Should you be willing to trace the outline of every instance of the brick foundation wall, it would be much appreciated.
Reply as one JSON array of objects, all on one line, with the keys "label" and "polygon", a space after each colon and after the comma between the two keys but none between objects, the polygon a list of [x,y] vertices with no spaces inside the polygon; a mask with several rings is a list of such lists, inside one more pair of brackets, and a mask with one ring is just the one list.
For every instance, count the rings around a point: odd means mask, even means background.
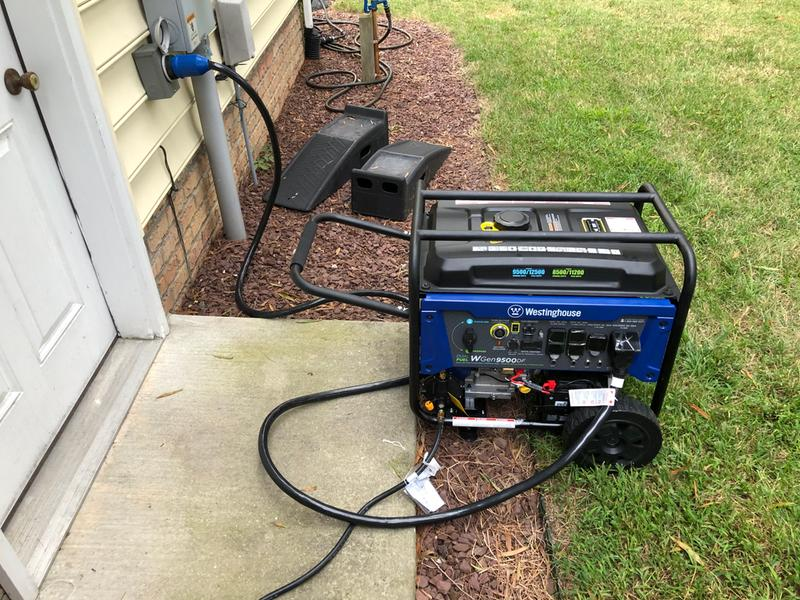
[{"label": "brick foundation wall", "polygon": [[[144,239],[165,310],[169,312],[180,303],[189,285],[195,276],[212,239],[221,229],[221,220],[208,158],[203,144],[176,181],[178,190],[173,197],[177,223],[166,195],[144,227]],[[248,76],[248,80],[262,96],[273,118],[277,118],[303,62],[303,27],[299,9],[295,7],[260,58],[258,63]],[[239,182],[250,176],[237,107],[230,105],[223,112],[234,169]],[[268,140],[266,128],[252,103],[248,102],[245,117],[255,157]],[[181,243],[179,233],[182,233],[185,250]]]}]

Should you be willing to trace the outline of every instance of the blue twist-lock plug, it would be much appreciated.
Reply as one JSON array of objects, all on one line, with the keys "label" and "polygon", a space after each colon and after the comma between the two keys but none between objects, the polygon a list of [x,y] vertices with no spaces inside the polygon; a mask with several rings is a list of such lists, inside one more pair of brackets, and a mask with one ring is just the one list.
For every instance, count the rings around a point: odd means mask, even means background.
[{"label": "blue twist-lock plug", "polygon": [[198,54],[175,54],[166,56],[164,65],[168,77],[172,79],[199,76],[204,74],[210,70],[208,57]]}]

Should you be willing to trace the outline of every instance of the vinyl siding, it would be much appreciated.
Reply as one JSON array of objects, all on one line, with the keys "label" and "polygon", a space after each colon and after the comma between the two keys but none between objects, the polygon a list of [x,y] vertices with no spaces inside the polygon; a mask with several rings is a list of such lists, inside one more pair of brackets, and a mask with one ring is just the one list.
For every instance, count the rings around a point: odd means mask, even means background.
[{"label": "vinyl siding", "polygon": [[[176,177],[182,171],[201,143],[202,137],[190,81],[182,80],[180,91],[168,100],[148,101],[133,63],[132,52],[148,40],[148,31],[139,0],[76,0],[89,55],[96,70],[106,111],[114,132],[122,166],[129,181],[136,210],[142,225],[146,223],[169,188],[169,178],[158,146],[164,144]],[[247,75],[295,5],[298,0],[248,0],[257,58],[238,67],[238,72]],[[222,82],[218,84],[221,107],[226,107],[234,95],[231,82]],[[221,60],[217,32],[210,39],[215,60]]]}]

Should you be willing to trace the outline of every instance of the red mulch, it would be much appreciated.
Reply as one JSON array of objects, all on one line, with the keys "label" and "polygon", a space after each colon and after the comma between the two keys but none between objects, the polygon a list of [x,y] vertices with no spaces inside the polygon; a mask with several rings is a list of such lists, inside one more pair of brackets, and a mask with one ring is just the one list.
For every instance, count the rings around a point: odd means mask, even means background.
[{"label": "red mulch", "polygon": [[[418,530],[418,557],[417,600],[469,598],[535,599],[552,597],[548,558],[544,548],[537,493],[532,491],[486,512],[453,522]],[[432,187],[451,189],[490,189],[490,162],[480,134],[478,98],[465,76],[461,55],[447,35],[423,22],[396,19],[396,24],[410,32],[415,40],[411,46],[384,54],[396,73],[378,107],[389,111],[390,141],[413,139],[452,146],[452,153],[432,183]],[[437,458],[443,467],[433,481],[448,505],[453,506],[484,497],[529,475],[535,466],[525,435],[507,430],[485,433],[475,442],[464,442],[453,429],[446,432]],[[304,273],[314,283],[342,289],[373,288],[407,292],[407,251],[405,243],[354,229],[327,224],[318,237]],[[254,307],[273,309],[308,298],[294,287],[288,275],[288,263],[308,215],[277,207],[247,283],[245,297]],[[320,61],[307,61],[291,90],[277,124],[285,164],[314,133],[335,116],[323,108],[327,93],[307,87],[303,78],[313,71],[332,68],[359,68],[357,57],[347,57],[324,50]],[[221,236],[214,240],[202,267],[179,311],[186,314],[241,316],[232,296],[236,277],[247,243],[225,241]],[[262,170],[258,187],[243,186],[240,191],[247,230],[253,232],[263,209],[262,194],[271,181],[271,173]],[[393,318],[348,306],[330,304],[300,314],[301,318],[323,319],[380,320]],[[320,205],[315,212],[349,212],[349,183]],[[347,102],[362,103],[372,98],[374,87],[348,94]],[[434,433],[429,430],[423,433],[429,447]],[[386,222],[408,230],[409,224]],[[332,18],[354,18],[332,12]]]}]

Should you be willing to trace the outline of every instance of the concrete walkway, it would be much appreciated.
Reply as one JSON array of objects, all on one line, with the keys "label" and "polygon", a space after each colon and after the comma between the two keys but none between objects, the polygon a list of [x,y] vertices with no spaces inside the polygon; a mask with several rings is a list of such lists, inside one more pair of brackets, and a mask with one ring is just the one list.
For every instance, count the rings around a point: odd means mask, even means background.
[{"label": "concrete walkway", "polygon": [[[306,393],[406,374],[407,327],[404,323],[269,321],[229,318],[172,316],[172,330],[155,361],[114,444],[43,585],[40,598],[80,600],[189,599],[253,599],[304,572],[331,548],[344,526],[308,510],[285,497],[264,474],[257,452],[257,434],[265,414],[282,400]],[[354,510],[379,491],[395,483],[412,465],[417,430],[406,401],[407,387],[297,410],[276,425],[272,446],[277,461],[292,480],[322,499]],[[286,598],[327,599],[412,599],[415,587],[415,531],[358,529],[337,559],[319,577]],[[414,514],[413,504],[402,493],[374,510],[375,514]]]}]

